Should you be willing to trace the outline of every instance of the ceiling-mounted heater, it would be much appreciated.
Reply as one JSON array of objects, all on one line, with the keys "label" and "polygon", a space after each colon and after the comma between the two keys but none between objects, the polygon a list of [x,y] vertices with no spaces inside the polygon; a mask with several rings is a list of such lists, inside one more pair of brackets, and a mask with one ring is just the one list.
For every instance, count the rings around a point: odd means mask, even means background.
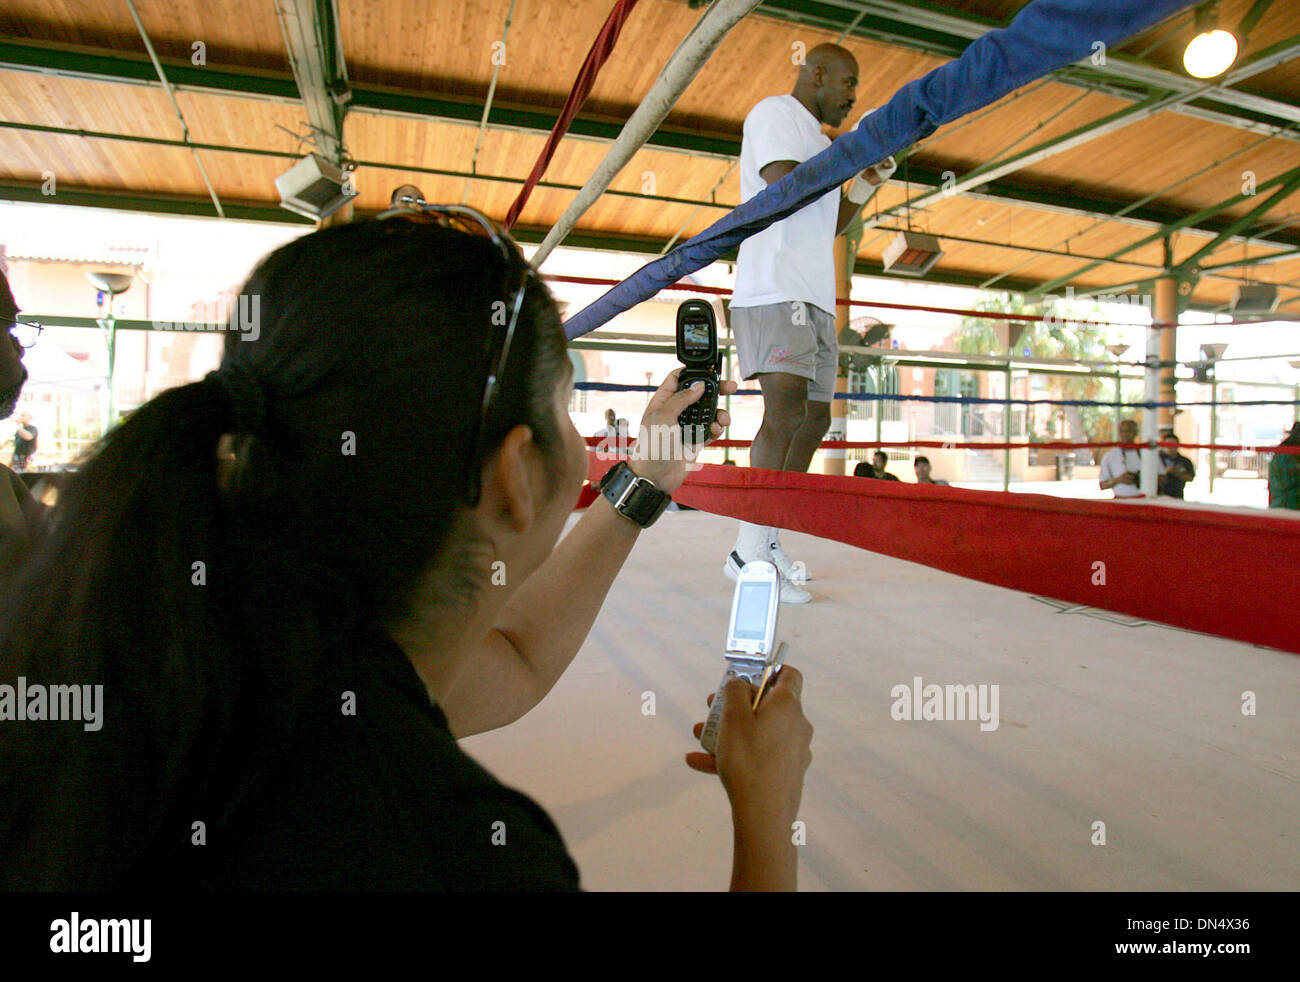
[{"label": "ceiling-mounted heater", "polygon": [[942,250],[938,239],[931,235],[908,230],[900,232],[885,249],[883,255],[883,267],[886,272],[915,277],[922,277],[935,265],[942,254]]},{"label": "ceiling-mounted heater", "polygon": [[1276,309],[1278,302],[1278,290],[1273,284],[1243,284],[1237,288],[1232,301],[1231,310],[1233,314],[1250,316],[1271,313]]},{"label": "ceiling-mounted heater", "polygon": [[349,187],[345,172],[318,154],[309,154],[299,161],[289,170],[274,180],[281,197],[281,206],[300,215],[317,220],[326,218],[345,204],[356,192]]}]

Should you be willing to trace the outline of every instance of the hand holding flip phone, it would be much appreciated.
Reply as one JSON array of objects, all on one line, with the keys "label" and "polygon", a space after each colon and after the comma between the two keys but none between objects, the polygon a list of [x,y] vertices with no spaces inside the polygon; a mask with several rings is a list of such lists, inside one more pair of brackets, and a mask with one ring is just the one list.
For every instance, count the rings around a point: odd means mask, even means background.
[{"label": "hand holding flip phone", "polygon": [[716,692],[701,737],[701,745],[706,752],[715,754],[723,707],[723,689],[732,678],[744,677],[759,688],[754,709],[784,659],[784,642],[774,651],[779,599],[779,576],[773,564],[761,561],[744,564],[737,579],[729,623],[726,651],[727,668]]},{"label": "hand holding flip phone", "polygon": [[680,304],[677,314],[676,344],[678,359],[686,366],[679,374],[679,392],[689,388],[697,381],[703,381],[705,389],[701,398],[681,413],[678,420],[683,432],[683,438],[689,443],[704,443],[711,435],[711,426],[716,417],[719,392],[720,360],[715,312],[712,305],[701,299],[690,299]]}]

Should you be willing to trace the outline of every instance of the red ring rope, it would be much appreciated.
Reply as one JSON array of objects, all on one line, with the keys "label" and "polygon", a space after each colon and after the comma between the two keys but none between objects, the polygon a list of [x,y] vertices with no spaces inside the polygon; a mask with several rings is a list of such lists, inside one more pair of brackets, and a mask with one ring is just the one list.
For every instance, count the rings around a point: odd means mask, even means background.
[{"label": "red ring rope", "polygon": [[[672,497],[681,503],[713,513],[812,534],[990,584],[1252,643],[1300,653],[1296,618],[1300,605],[1300,519],[1269,513],[1253,515],[1103,500],[1094,501],[911,484],[703,464]],[[610,468],[609,460],[589,454],[589,478],[596,481]]]},{"label": "red ring rope", "polygon": [[[1045,318],[1013,313],[874,301],[867,301],[837,298],[836,303],[840,306],[865,307],[948,314],[1028,324],[1043,322]],[[1174,322],[1155,322],[1150,325],[1071,318],[1062,318],[1070,323],[1098,327],[1149,327],[1157,329],[1175,328],[1181,326]],[[542,280],[587,285],[614,286],[623,281],[611,279],[551,274],[542,274]],[[669,291],[705,294],[729,297],[733,291],[727,288],[685,283],[678,283],[664,289]],[[1288,316],[1260,319],[1233,318],[1229,321],[1206,325],[1181,325],[1185,327],[1210,327],[1270,323],[1295,320]]]},{"label": "red ring rope", "polygon": [[[1063,450],[1082,448],[1109,448],[1118,447],[1137,450],[1147,449],[1149,445],[1140,443],[1054,441],[1030,443],[977,443],[929,440],[879,441],[848,441],[826,440],[821,443],[818,449],[869,449],[883,447],[917,447],[941,449],[1012,450],[1020,449]],[[1261,453],[1300,454],[1300,446],[1200,444],[1179,442],[1174,449],[1204,449],[1219,452],[1254,452]],[[710,441],[708,447],[740,448],[749,447],[753,441],[747,440],[718,439]],[[603,436],[584,438],[588,446],[595,447],[609,439]],[[1157,444],[1154,450],[1167,445]]]}]

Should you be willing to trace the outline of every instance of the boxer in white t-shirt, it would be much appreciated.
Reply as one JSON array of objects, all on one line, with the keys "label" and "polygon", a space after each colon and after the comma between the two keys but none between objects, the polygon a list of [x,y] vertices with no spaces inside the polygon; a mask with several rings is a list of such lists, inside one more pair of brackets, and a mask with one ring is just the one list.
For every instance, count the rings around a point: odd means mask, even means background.
[{"label": "boxer in white t-shirt", "polygon": [[[785,219],[746,239],[739,248],[730,314],[742,378],[758,378],[764,400],[764,419],[751,447],[751,466],[804,473],[828,429],[839,358],[835,317],[836,286],[833,239],[852,221],[874,187],[888,177],[890,160],[863,172],[845,196],[835,189]],[[822,126],[840,127],[855,102],[859,66],[851,53],[838,45],[822,44],[809,51],[792,93],[762,99],[745,118],[740,163],[741,196],[748,200],[830,145]],[[793,563],[777,541],[778,529],[742,522],[739,537],[723,569],[734,580],[744,563],[756,560],[772,561],[782,573],[781,601],[804,604],[812,597],[796,584],[807,577],[802,565]]]}]

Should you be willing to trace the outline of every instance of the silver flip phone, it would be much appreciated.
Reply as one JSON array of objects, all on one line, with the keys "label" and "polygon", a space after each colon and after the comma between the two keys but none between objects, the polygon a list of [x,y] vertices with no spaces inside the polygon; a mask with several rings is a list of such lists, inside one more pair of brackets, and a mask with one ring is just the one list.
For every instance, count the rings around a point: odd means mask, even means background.
[{"label": "silver flip phone", "polygon": [[774,564],[761,561],[746,563],[741,570],[736,583],[730,616],[725,657],[727,664],[723,678],[717,690],[701,736],[701,745],[707,753],[715,753],[722,712],[723,690],[729,680],[736,677],[744,677],[759,687],[773,654],[779,605],[779,576]]}]

